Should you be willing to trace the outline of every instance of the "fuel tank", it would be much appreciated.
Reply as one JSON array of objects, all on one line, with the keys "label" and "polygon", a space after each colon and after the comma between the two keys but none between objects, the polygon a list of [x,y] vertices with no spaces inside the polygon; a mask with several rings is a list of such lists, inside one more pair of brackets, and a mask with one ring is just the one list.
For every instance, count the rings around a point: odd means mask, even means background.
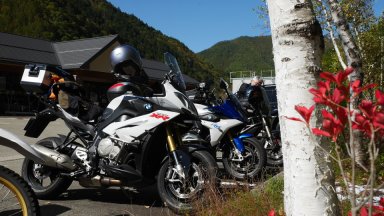
[{"label": "fuel tank", "polygon": [[132,84],[129,82],[120,82],[111,86],[107,91],[107,93],[108,101],[112,101],[115,98],[123,94],[128,92],[132,92],[133,94],[134,88],[133,89]]}]

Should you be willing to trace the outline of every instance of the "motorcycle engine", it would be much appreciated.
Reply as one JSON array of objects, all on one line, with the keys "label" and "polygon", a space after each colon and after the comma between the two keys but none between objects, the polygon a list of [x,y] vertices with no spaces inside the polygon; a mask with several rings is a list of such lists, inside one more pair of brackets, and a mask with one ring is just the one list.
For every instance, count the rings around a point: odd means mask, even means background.
[{"label": "motorcycle engine", "polygon": [[122,146],[119,141],[115,141],[109,138],[105,138],[100,141],[100,142],[97,150],[99,155],[104,158],[108,158],[111,160],[115,160],[121,150]]}]

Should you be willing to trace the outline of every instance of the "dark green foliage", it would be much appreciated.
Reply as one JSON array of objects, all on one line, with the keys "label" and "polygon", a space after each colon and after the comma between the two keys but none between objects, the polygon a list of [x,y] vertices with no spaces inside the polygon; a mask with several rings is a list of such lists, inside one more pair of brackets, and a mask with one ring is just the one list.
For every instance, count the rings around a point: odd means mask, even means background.
[{"label": "dark green foliage", "polygon": [[252,70],[257,71],[274,69],[273,57],[272,48],[272,41],[270,36],[266,36],[250,37],[244,36],[233,40],[220,42],[210,48],[199,53],[198,54],[201,58],[214,65],[215,68],[223,72]]},{"label": "dark green foliage", "polygon": [[107,35],[118,34],[123,43],[127,43],[137,48],[144,58],[163,61],[163,53],[168,51],[172,53],[178,58],[182,71],[197,79],[202,79],[208,74],[215,75],[212,67],[202,61],[187,47],[176,39],[165,36],[159,31],[149,26],[134,16],[124,13],[105,0],[27,0],[0,0],[0,32],[4,32],[53,41],[60,41],[94,37]]}]

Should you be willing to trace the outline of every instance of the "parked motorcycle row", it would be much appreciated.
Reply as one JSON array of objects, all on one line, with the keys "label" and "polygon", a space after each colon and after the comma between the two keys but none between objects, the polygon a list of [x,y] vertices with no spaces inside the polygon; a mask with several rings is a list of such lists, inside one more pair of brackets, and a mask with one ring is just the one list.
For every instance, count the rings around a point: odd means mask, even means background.
[{"label": "parked motorcycle row", "polygon": [[[28,145],[9,132],[0,129],[0,144],[13,148],[26,157],[23,162],[21,174],[24,181],[8,170],[0,169],[0,182],[16,195],[24,215],[34,215],[28,211],[38,212],[36,197],[40,199],[54,199],[67,190],[73,181],[78,181],[82,187],[143,187],[156,182],[159,195],[168,208],[176,212],[193,211],[194,201],[201,199],[209,187],[218,187],[222,178],[241,180],[252,180],[259,176],[266,165],[282,165],[282,159],[279,132],[269,127],[267,116],[247,112],[237,97],[228,91],[228,85],[224,80],[220,80],[220,87],[227,93],[227,100],[218,100],[208,88],[199,88],[200,93],[205,96],[200,104],[186,96],[186,88],[181,71],[175,57],[169,53],[164,54],[165,62],[170,68],[161,85],[162,93],[155,93],[140,85],[141,61],[137,51],[132,47],[126,45],[116,48],[111,55],[112,66],[119,82],[110,87],[107,93],[110,101],[104,110],[83,99],[77,90],[82,87],[77,84],[73,76],[59,68],[42,65],[26,65],[20,85],[28,92],[33,92],[47,108],[31,118],[25,128],[26,136],[39,137],[49,123],[59,118],[63,120],[70,131],[66,136],[54,136],[43,139],[32,145]],[[7,176],[10,176],[16,180],[9,180]]]}]

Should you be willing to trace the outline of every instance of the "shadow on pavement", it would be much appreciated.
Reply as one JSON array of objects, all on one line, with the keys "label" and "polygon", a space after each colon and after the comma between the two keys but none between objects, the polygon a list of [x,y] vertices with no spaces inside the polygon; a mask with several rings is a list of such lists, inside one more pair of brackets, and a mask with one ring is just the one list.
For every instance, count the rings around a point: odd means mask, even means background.
[{"label": "shadow on pavement", "polygon": [[118,188],[105,188],[107,189],[93,188],[70,189],[58,197],[55,201],[65,201],[84,200],[88,200],[98,202],[120,204],[128,204],[141,205],[153,207],[163,207],[162,202],[159,196],[155,184],[147,187],[135,190],[132,189],[123,191]]},{"label": "shadow on pavement", "polygon": [[63,214],[63,213],[71,210],[70,208],[63,206],[55,204],[45,204],[47,205],[40,206],[40,208],[41,216],[47,216],[58,215]]}]

